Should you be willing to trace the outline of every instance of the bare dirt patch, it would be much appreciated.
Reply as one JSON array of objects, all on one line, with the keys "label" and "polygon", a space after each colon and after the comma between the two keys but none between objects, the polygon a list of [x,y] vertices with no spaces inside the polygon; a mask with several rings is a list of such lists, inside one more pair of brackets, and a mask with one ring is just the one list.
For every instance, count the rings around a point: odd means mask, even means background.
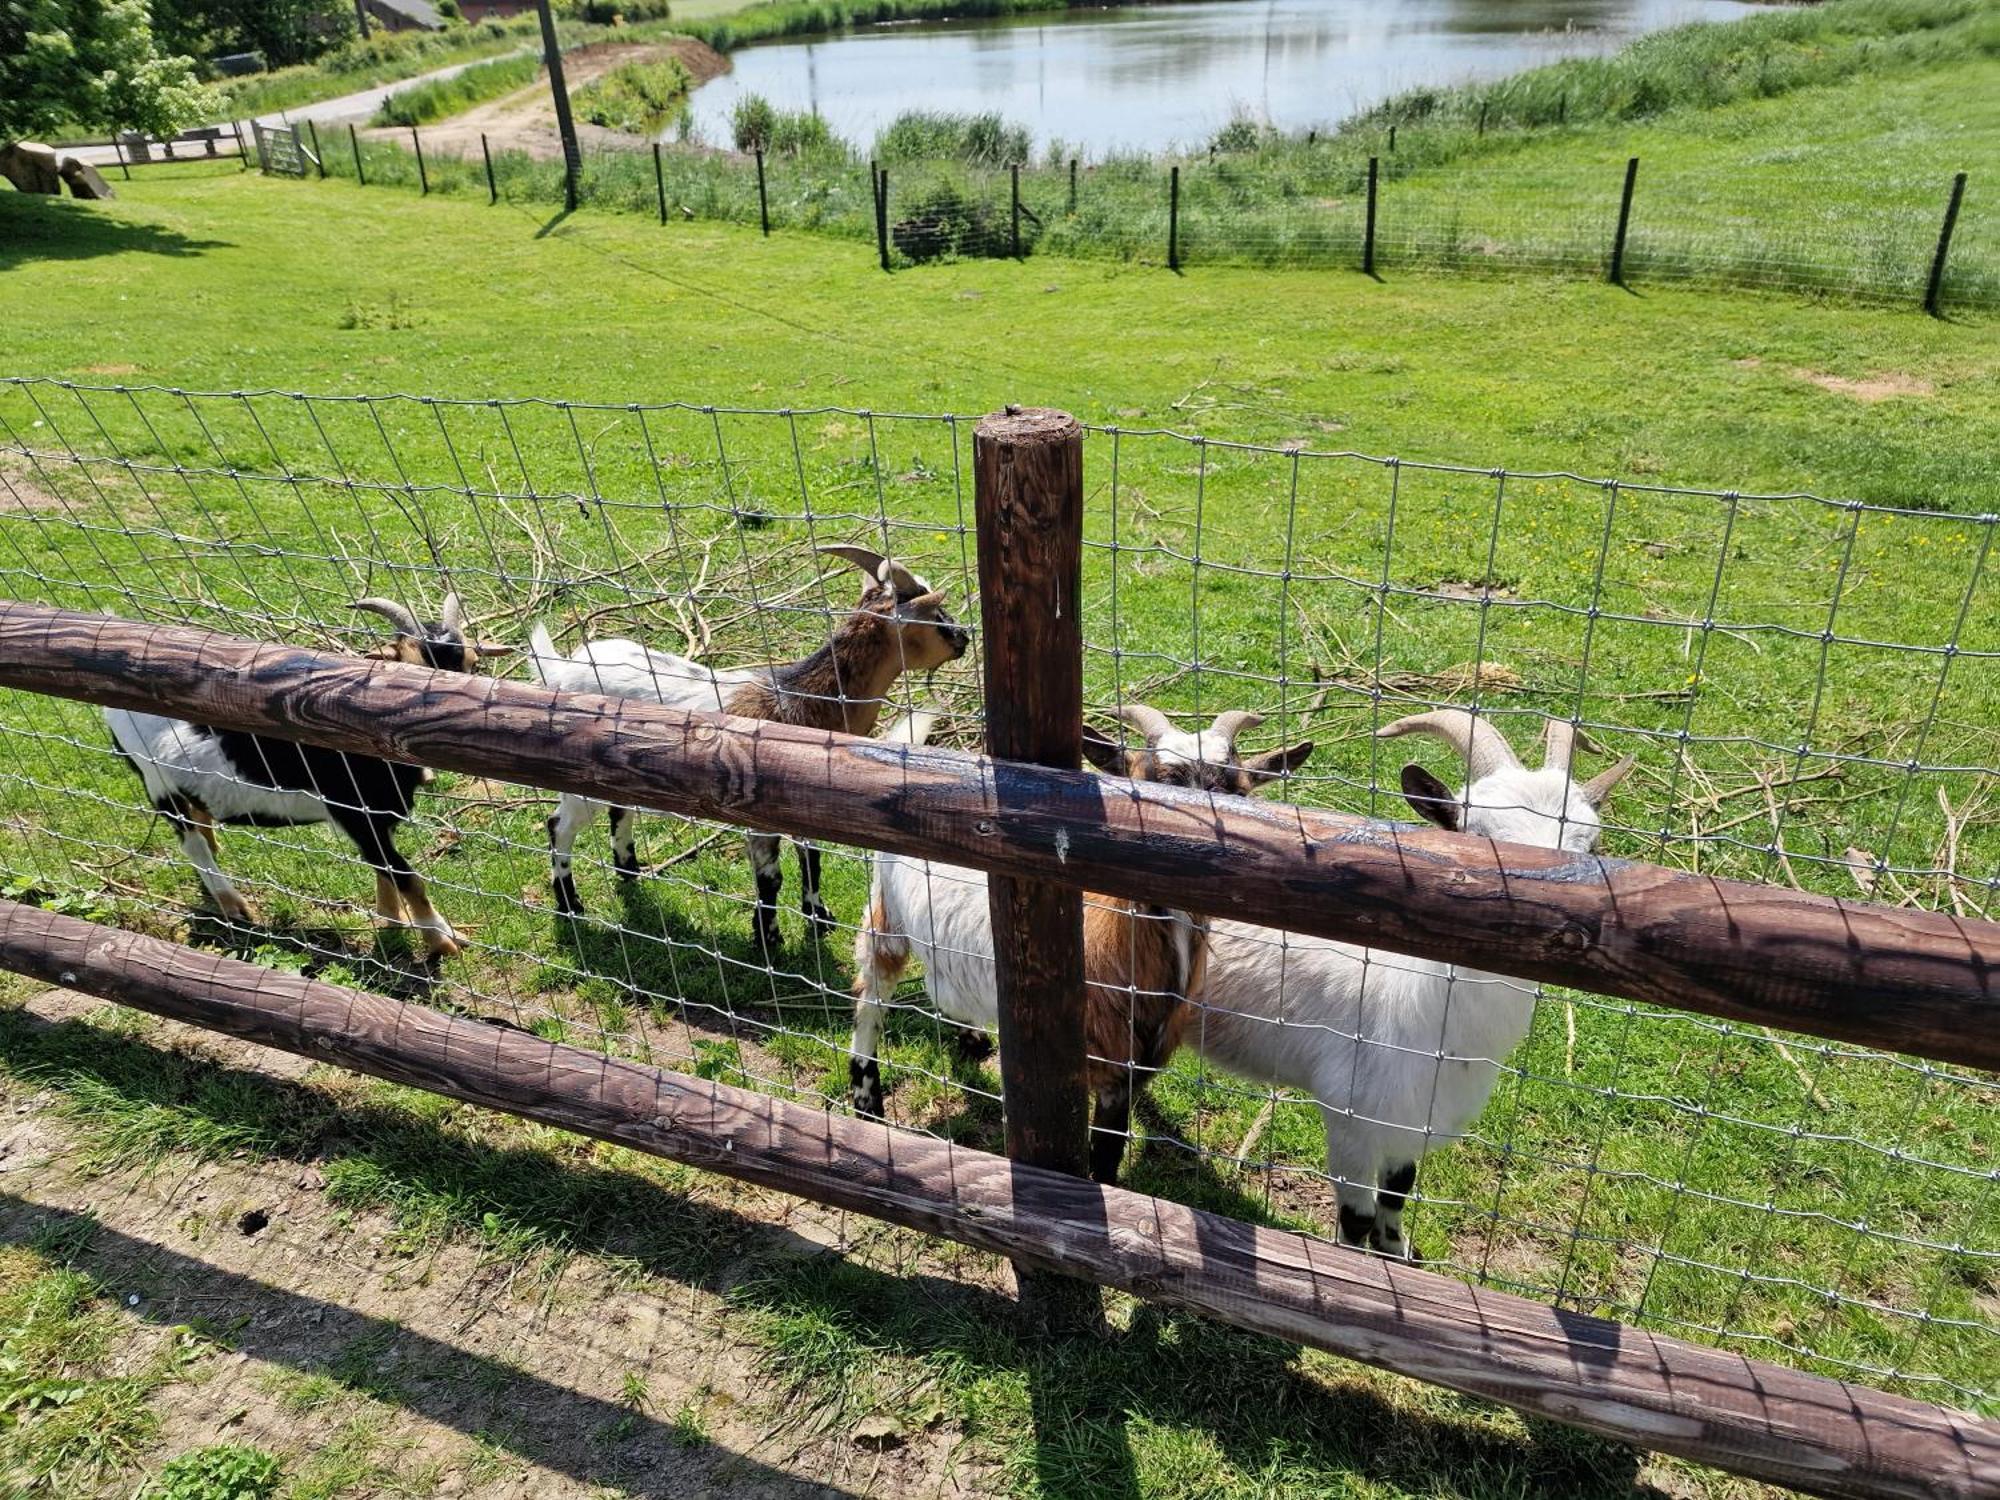
[{"label": "bare dirt patch", "polygon": [[1932,382],[1907,374],[1892,372],[1856,379],[1800,368],[1791,371],[1794,377],[1833,393],[1840,394],[1865,403],[1873,403],[1899,397],[1928,397],[1936,392]]},{"label": "bare dirt patch", "polygon": [[60,497],[36,485],[19,469],[0,465],[0,512],[15,511],[53,511],[65,509],[65,503]]},{"label": "bare dirt patch", "polygon": [[[476,157],[483,134],[494,151],[522,151],[539,160],[558,159],[562,153],[545,71],[531,86],[420,129],[426,148]],[[660,63],[678,59],[697,86],[730,69],[728,58],[694,38],[678,38],[659,43],[600,43],[564,55],[565,79],[571,93],[625,63]],[[639,150],[647,144],[644,138],[578,122],[578,138],[585,145]],[[405,130],[387,129],[369,133],[400,142],[408,139]]]}]

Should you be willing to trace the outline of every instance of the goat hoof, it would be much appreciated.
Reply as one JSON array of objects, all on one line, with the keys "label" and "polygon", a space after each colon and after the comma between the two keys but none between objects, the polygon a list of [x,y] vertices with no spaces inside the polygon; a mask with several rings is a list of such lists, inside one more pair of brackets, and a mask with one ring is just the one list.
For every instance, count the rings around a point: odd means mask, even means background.
[{"label": "goat hoof", "polygon": [[219,915],[226,921],[247,926],[260,926],[261,922],[256,910],[246,902],[239,898],[232,900],[218,900],[216,904]]},{"label": "goat hoof", "polygon": [[768,919],[760,915],[754,925],[753,933],[755,941],[760,948],[768,953],[775,953],[782,948],[782,934],[774,914]]},{"label": "goat hoof", "polygon": [[426,940],[427,957],[434,960],[457,957],[463,952],[463,945],[454,935],[448,936],[429,934]]},{"label": "goat hoof", "polygon": [[995,1048],[994,1038],[982,1029],[970,1028],[960,1028],[954,1040],[954,1053],[962,1063],[975,1064],[987,1060],[994,1054]]},{"label": "goat hoof", "polygon": [[822,937],[833,930],[837,924],[835,918],[829,909],[823,905],[803,906],[802,911],[809,928],[814,934]]},{"label": "goat hoof", "polygon": [[566,917],[581,917],[585,912],[576,891],[573,881],[566,879],[555,883],[552,888],[555,905],[558,913]]}]

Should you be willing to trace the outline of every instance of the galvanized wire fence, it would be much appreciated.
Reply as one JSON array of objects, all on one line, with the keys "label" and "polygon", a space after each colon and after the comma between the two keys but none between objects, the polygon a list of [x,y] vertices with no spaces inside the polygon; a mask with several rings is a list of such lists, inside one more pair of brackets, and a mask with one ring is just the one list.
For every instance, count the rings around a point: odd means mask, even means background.
[{"label": "galvanized wire fence", "polygon": [[[870,163],[839,153],[762,158],[678,147],[586,152],[577,184],[578,202],[684,220],[713,220],[868,240],[889,269],[955,258],[1008,258],[1039,253],[1172,264],[1175,268],[1226,265],[1605,276],[1629,282],[1674,282],[1798,291],[1886,303],[1984,309],[2000,303],[2000,223],[1975,182],[1959,201],[1942,264],[1937,257],[1954,178],[1899,172],[1884,190],[1862,199],[1829,170],[1817,179],[1783,157],[1716,172],[1672,162],[1644,163],[1620,239],[1625,158],[1596,146],[1558,172],[1526,183],[1509,174],[1505,152],[1486,162],[1432,158],[1414,130],[1400,144],[1288,140],[1176,162],[1140,157],[988,167],[949,162]],[[459,138],[423,139],[423,132],[329,132],[319,142],[317,175],[526,203],[564,202],[564,163]],[[877,210],[884,174],[888,203]]]},{"label": "galvanized wire fence", "polygon": [[[1194,728],[1231,709],[1261,713],[1245,751],[1313,741],[1313,753],[1266,795],[1380,817],[1410,818],[1398,775],[1413,760],[1462,790],[1466,768],[1445,745],[1374,737],[1393,718],[1442,706],[1477,708],[1531,763],[1551,717],[1638,766],[1602,804],[1606,852],[1896,904],[1988,917],[2000,902],[2000,626],[1991,514],[1715,492],[1099,428],[1086,439],[1085,678],[1093,722],[1143,702]],[[1239,979],[1196,996],[1188,1046],[1153,1085],[1126,1162],[1134,1186],[1244,1216],[1335,1229],[1344,1185],[1373,1186],[1352,1142],[1387,1131],[1422,1161],[1406,1223],[1417,1249],[1453,1273],[1794,1364],[1961,1404],[1993,1405],[2000,1265],[1994,1079],[1947,1066],[1226,924],[1214,937]],[[268,640],[365,651],[382,632],[352,601],[387,595],[434,619],[447,590],[461,594],[479,639],[525,647],[542,621],[561,650],[620,635],[718,667],[806,659],[839,630],[863,590],[858,574],[815,548],[860,545],[907,564],[959,622],[975,621],[968,421],[945,415],[135,389],[27,379],[0,385],[0,595]],[[220,862],[259,910],[253,923],[201,911],[194,873],[90,708],[11,692],[0,709],[0,876],[8,891],[788,1096],[848,1107],[853,936],[866,910],[870,857],[828,847],[821,887],[836,927],[825,935],[787,908],[775,945],[754,937],[755,886],[736,829],[641,817],[637,880],[621,880],[601,818],[576,843],[577,916],[551,899],[546,792],[441,776],[402,843],[467,947],[439,965],[367,917],[368,867],[328,830],[227,827]],[[911,977],[894,996],[882,1050],[889,1118],[954,1139],[998,1140],[997,1076]],[[894,680],[885,711],[941,710],[940,741],[980,743],[977,635],[963,658]],[[1310,1093],[1243,1076],[1256,1028],[1289,1068],[1313,1064]],[[1493,1062],[1492,1095],[1461,1124],[1444,1104]],[[787,852],[785,908],[797,906],[798,868]],[[970,876],[932,866],[939,893]]]}]

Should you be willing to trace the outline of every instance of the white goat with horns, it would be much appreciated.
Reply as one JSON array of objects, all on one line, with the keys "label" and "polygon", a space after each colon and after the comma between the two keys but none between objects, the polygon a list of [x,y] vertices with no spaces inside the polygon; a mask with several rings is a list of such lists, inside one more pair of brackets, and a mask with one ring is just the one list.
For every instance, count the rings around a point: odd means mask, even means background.
[{"label": "white goat with horns", "polygon": [[[1320,1104],[1326,1133],[1328,1170],[1337,1183],[1340,1238],[1397,1257],[1417,1259],[1402,1230],[1402,1213],[1422,1158],[1436,1145],[1460,1137],[1488,1100],[1503,1060],[1525,1036],[1533,1015],[1534,985],[1481,971],[1227,920],[1212,921],[1205,989],[1194,1001],[1185,1041],[1215,1066],[1255,1082],[1304,1091]],[[1376,731],[1381,738],[1428,734],[1449,744],[1467,766],[1468,786],[1462,799],[1431,773],[1411,763],[1400,772],[1403,794],[1420,816],[1442,828],[1535,847],[1588,854],[1600,838],[1600,805],[1634,765],[1630,756],[1584,783],[1570,776],[1577,727],[1563,719],[1548,722],[1544,764],[1529,770],[1491,722],[1459,708],[1401,717]]]}]

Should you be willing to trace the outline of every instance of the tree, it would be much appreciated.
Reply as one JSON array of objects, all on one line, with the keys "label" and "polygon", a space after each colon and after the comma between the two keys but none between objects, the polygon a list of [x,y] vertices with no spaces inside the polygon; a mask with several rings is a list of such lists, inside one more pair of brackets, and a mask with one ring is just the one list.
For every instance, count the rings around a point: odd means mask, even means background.
[{"label": "tree", "polygon": [[272,68],[304,62],[355,37],[357,12],[351,0],[152,0],[154,27],[165,46],[200,56],[247,51],[261,52]]},{"label": "tree", "polygon": [[59,128],[126,129],[166,136],[221,110],[217,95],[200,85],[191,59],[160,54],[153,34],[147,0],[0,0],[0,144],[51,133]]}]

